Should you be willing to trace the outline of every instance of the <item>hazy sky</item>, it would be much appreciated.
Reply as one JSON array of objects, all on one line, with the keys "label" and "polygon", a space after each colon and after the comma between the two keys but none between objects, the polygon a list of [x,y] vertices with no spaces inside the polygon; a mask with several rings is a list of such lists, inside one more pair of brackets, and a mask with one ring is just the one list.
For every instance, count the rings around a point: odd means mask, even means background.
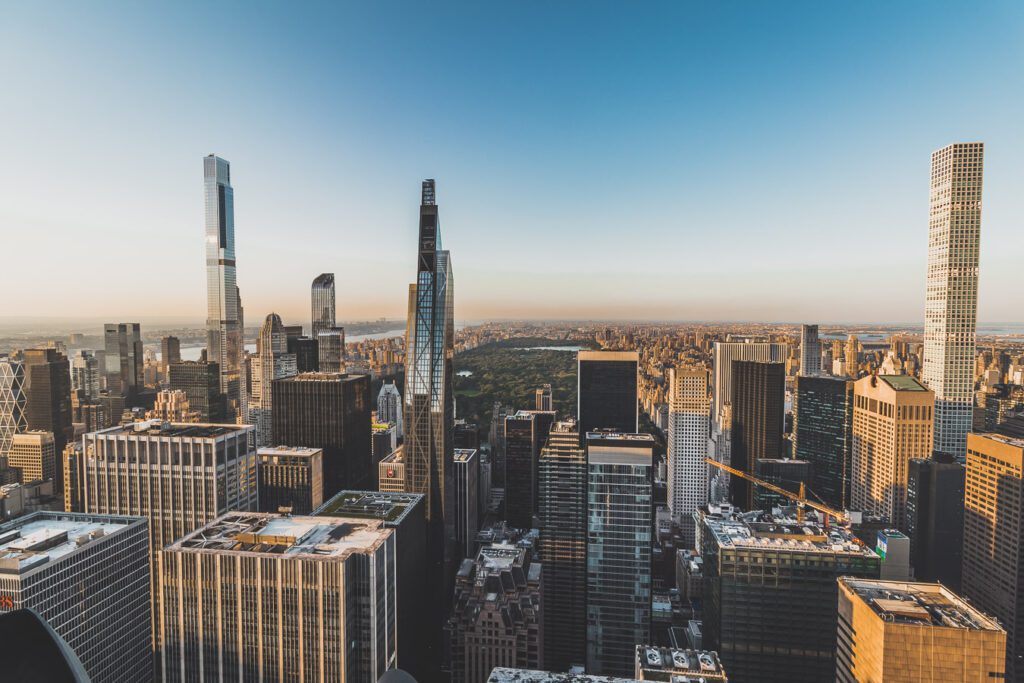
[{"label": "hazy sky", "polygon": [[1024,250],[1024,2],[899,2],[527,2],[191,3],[5,3],[0,22],[0,316],[99,316],[122,321],[160,315],[205,318],[202,157],[213,151],[232,162],[239,285],[250,325],[274,310],[290,321],[309,318],[309,281],[322,270],[337,273],[339,319],[405,317],[407,283],[414,277],[419,182],[436,177],[442,232],[455,269],[457,318],[510,317],[918,321],[923,318],[929,154],[952,141],[986,142],[980,305],[981,321],[1022,321],[1021,260]]}]

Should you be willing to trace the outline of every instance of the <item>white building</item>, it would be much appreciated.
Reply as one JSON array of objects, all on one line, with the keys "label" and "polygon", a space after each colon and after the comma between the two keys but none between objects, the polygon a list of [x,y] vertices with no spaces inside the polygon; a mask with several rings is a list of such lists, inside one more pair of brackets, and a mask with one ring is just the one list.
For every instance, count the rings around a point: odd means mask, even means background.
[{"label": "white building", "polygon": [[800,361],[799,376],[814,376],[821,373],[821,345],[819,340],[818,325],[810,325],[804,324],[801,329]]},{"label": "white building", "polygon": [[668,449],[668,500],[673,516],[682,526],[684,537],[689,543],[693,542],[693,513],[699,506],[708,502],[708,466],[705,461],[708,455],[710,416],[709,371],[702,368],[674,368],[669,371],[670,391],[669,400]]},{"label": "white building", "polygon": [[395,532],[381,520],[345,517],[298,517],[232,511],[160,552],[158,577],[162,608],[158,624],[158,641],[162,654],[162,680],[168,683],[183,681],[297,680],[375,683],[386,670],[397,667],[396,578]]},{"label": "white building", "polygon": [[389,384],[383,384],[377,398],[377,421],[381,423],[389,422],[395,424],[398,435],[404,434],[403,430],[402,413],[402,398],[398,389],[393,381]]},{"label": "white building", "polygon": [[962,458],[966,458],[966,438],[972,422],[976,321],[984,145],[980,143],[956,143],[932,153],[931,163],[929,237],[922,382],[935,393],[934,449]]},{"label": "white building", "polygon": [[249,423],[256,427],[256,446],[265,446],[272,443],[272,389],[274,379],[297,375],[297,363],[295,354],[287,353],[287,338],[281,318],[275,313],[271,313],[267,317],[257,340],[257,354],[250,359],[251,369],[251,396],[248,403]]}]

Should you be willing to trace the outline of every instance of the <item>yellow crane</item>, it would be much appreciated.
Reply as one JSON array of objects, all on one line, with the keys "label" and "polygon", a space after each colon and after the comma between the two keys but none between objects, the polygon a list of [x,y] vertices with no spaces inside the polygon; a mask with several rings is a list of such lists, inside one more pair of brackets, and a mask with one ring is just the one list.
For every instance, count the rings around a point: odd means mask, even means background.
[{"label": "yellow crane", "polygon": [[744,479],[797,502],[797,508],[798,522],[803,523],[804,507],[809,507],[823,513],[826,527],[830,516],[843,523],[849,523],[850,519],[844,512],[836,510],[825,505],[807,499],[804,481],[799,482],[799,492],[795,493],[776,485],[753,476],[747,473],[710,458],[706,458],[706,462],[726,472]]}]

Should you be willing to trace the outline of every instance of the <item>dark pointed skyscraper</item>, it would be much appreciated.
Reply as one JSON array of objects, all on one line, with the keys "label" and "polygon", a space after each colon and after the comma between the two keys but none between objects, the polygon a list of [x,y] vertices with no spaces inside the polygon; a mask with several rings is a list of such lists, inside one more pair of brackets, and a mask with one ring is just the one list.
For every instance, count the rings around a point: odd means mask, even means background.
[{"label": "dark pointed skyscraper", "polygon": [[230,163],[212,154],[204,158],[204,190],[205,198],[207,287],[208,308],[207,325],[207,359],[220,365],[221,391],[227,396],[229,419],[234,422],[243,412],[241,363],[243,354],[241,308],[236,280],[233,209],[233,191],[230,181]]},{"label": "dark pointed skyscraper", "polygon": [[[410,286],[406,342],[406,363],[403,420],[404,426],[405,492],[425,494],[428,525],[428,591],[435,599],[430,609],[442,619],[454,577],[453,433],[454,425],[453,380],[454,331],[453,302],[453,279],[449,252],[441,249],[441,243],[434,180],[423,181],[419,228],[417,281]],[[432,669],[440,656],[442,644],[439,638],[430,642]],[[442,632],[439,622],[435,631]]]}]

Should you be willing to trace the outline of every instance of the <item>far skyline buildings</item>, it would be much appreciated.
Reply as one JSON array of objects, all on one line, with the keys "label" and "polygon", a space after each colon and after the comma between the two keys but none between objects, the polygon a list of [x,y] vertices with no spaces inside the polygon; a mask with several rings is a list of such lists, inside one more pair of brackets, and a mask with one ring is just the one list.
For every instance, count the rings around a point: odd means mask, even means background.
[{"label": "far skyline buildings", "polygon": [[[1021,92],[1005,88],[1023,51],[1016,30],[1021,10],[986,2],[985,7],[938,7],[923,21],[910,7],[886,8],[886,23],[858,7],[802,8],[669,7],[635,19],[636,33],[621,35],[623,8],[603,7],[582,14],[565,7],[503,7],[472,15],[449,8],[404,8],[409,24],[474,37],[441,50],[423,50],[429,31],[385,30],[387,10],[370,6],[344,22],[351,41],[325,35],[332,16],[290,16],[275,9],[249,17],[255,28],[200,51],[204,38],[238,16],[227,8],[201,13],[190,7],[118,12],[112,6],[91,13],[69,5],[44,17],[32,6],[19,7],[6,16],[12,35],[0,49],[19,68],[3,93],[3,121],[20,133],[8,149],[0,214],[10,250],[30,252],[34,235],[49,235],[51,277],[35,278],[28,262],[16,262],[0,276],[3,284],[31,282],[4,310],[4,315],[79,314],[147,323],[147,315],[190,315],[203,294],[197,241],[184,238],[200,218],[195,198],[194,156],[215,149],[231,160],[241,176],[239,282],[254,322],[272,310],[293,321],[308,308],[300,293],[318,272],[335,270],[346,319],[400,318],[404,290],[380,274],[402,270],[412,257],[408,186],[423,176],[443,177],[453,211],[445,223],[450,238],[466,246],[459,263],[480,264],[460,274],[460,316],[470,319],[513,317],[647,319],[922,320],[927,154],[951,140],[984,140],[988,145],[980,320],[1015,320],[1013,248],[1022,209],[1013,199],[1024,142],[1005,113],[1020,109]],[[153,280],[144,297],[124,298],[110,278],[72,278],[78,256],[94,246],[99,231],[120,283]],[[270,65],[256,38],[262,28],[283,46],[300,42],[324,53],[314,62],[308,50],[288,50]],[[655,243],[663,253],[685,253],[699,268],[644,268]],[[530,206],[529,221],[498,210],[511,188]],[[507,48],[525,35],[537,41],[527,60]],[[44,125],[39,112],[70,110],[80,116]],[[937,45],[930,37],[971,28],[954,46]],[[584,57],[593,41],[616,43],[616,51]],[[964,84],[953,106],[941,92],[951,79]],[[212,55],[230,64],[222,79],[206,68]],[[52,41],[47,61],[19,58]],[[765,201],[783,202],[797,211],[765,212]],[[186,102],[207,103],[201,126]],[[145,166],[145,173],[124,173],[124,158]],[[125,62],[133,65],[113,84],[104,80]],[[354,73],[352,55],[367,57],[370,68]],[[549,249],[523,257],[541,235]],[[799,262],[787,257],[786,244],[801,244]],[[91,136],[75,135],[74,121],[89,123]],[[42,189],[63,187],[59,207]],[[622,225],[636,225],[635,239],[622,240]],[[591,198],[610,187],[609,200],[598,207]],[[842,248],[854,233],[866,250]],[[164,30],[170,23],[184,32],[173,42]],[[637,120],[636,102],[652,103]],[[507,26],[527,26],[513,38]],[[625,277],[606,278],[612,266]],[[128,91],[137,106],[123,107]]]}]

